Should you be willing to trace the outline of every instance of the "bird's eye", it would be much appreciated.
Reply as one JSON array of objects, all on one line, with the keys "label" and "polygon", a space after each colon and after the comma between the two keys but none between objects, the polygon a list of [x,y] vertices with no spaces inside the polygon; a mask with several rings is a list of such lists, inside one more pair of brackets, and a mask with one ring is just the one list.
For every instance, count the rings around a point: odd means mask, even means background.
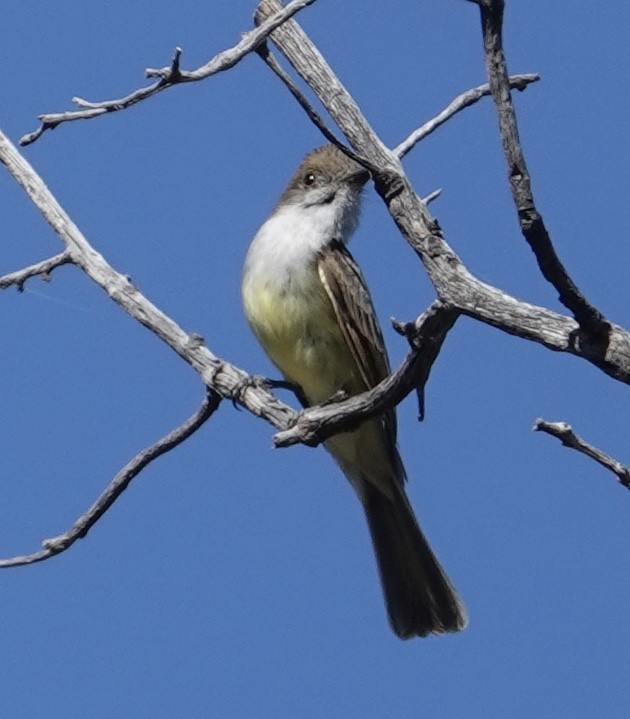
[{"label": "bird's eye", "polygon": [[315,174],[311,172],[308,172],[304,177],[304,183],[306,186],[310,186],[314,184],[315,184],[316,180],[317,179]]}]

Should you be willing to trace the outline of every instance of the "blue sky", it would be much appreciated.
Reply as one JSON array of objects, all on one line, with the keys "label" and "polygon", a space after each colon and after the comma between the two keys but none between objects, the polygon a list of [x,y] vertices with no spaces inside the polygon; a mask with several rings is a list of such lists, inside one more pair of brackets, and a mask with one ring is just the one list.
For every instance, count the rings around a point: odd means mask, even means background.
[{"label": "blue sky", "polygon": [[[200,433],[146,470],[86,539],[52,561],[0,574],[0,712],[16,719],[92,717],[431,717],[626,717],[629,713],[630,498],[605,471],[531,428],[536,417],[568,421],[586,438],[629,463],[627,389],[589,365],[463,319],[449,336],[427,388],[427,421],[417,424],[413,398],[400,407],[400,445],[410,479],[408,492],[432,544],[469,607],[470,625],[461,635],[401,642],[388,629],[366,527],[353,494],[323,449],[271,450],[272,427],[226,403]],[[197,86],[179,87],[117,116],[60,127],[24,152],[98,251],[186,330],[202,333],[212,351],[253,373],[273,372],[247,328],[239,304],[239,272],[247,246],[303,154],[323,141],[287,92],[255,56]],[[131,320],[75,268],[64,267],[49,282],[30,281],[23,295],[11,290],[0,294],[2,433],[0,444],[0,551],[3,556],[29,552],[70,525],[126,461],[192,413],[203,395],[200,380],[169,348]],[[543,81],[516,96],[520,128],[537,200],[559,252],[580,288],[613,320],[628,326],[628,166],[627,135],[630,8],[619,0],[599,6],[580,0],[567,4],[534,0],[507,4],[506,43],[511,72],[540,72]],[[183,66],[192,69],[237,40],[249,26],[255,2],[39,2],[24,0],[4,6],[1,128],[15,141],[36,127],[39,113],[69,109],[72,95],[94,100],[120,96],[143,84],[143,68],[166,65],[176,44],[184,47]],[[333,3],[320,0],[299,18],[387,144],[395,145],[460,92],[485,80],[477,8],[464,0]],[[444,191],[432,208],[451,244],[475,274],[519,297],[560,311],[554,292],[542,279],[516,225],[491,105],[487,99],[459,116],[415,149],[404,163],[417,192]],[[351,248],[368,278],[394,363],[406,353],[404,343],[391,329],[387,318],[412,319],[434,299],[433,289],[372,190]],[[0,175],[1,274],[59,252],[61,245],[6,173]]]}]

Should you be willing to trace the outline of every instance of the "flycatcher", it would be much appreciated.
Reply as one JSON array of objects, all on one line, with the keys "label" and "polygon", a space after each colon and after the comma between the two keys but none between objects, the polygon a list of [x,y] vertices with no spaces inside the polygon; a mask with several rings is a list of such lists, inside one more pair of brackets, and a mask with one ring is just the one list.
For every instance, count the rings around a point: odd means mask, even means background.
[{"label": "flycatcher", "polygon": [[[247,319],[263,348],[285,377],[299,388],[300,399],[306,406],[324,403],[340,391],[352,396],[372,388],[391,372],[382,334],[363,275],[345,246],[358,222],[361,192],[370,174],[336,148],[330,144],[307,154],[272,213],[255,236],[246,256],[242,284],[242,298]],[[466,624],[465,610],[420,530],[404,490],[405,471],[396,446],[396,419],[394,409],[379,418],[367,420],[356,429],[333,436],[324,444],[343,471],[361,501],[368,522],[392,630],[402,638],[461,630]]]}]

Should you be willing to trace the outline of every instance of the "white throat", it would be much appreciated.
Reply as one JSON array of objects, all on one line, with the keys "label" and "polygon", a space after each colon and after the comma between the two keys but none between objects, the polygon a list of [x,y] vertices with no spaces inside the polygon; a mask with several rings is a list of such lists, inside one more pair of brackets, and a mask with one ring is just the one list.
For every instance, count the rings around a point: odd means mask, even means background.
[{"label": "white throat", "polygon": [[295,273],[305,272],[309,269],[315,255],[334,239],[346,243],[357,225],[359,210],[359,199],[358,193],[339,191],[331,202],[312,204],[298,202],[279,206],[261,227],[253,240],[246,257],[244,271],[246,275],[269,279],[275,276],[277,284],[282,284],[288,276],[295,277]]}]

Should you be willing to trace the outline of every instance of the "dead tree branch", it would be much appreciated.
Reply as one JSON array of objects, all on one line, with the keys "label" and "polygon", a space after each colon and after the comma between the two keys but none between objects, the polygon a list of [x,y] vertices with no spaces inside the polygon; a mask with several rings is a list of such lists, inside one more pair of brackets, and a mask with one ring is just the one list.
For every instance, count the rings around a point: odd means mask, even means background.
[{"label": "dead tree branch", "polygon": [[[431,134],[456,114],[477,102],[485,96],[491,95],[490,84],[484,84],[469,90],[455,97],[444,110],[411,133],[404,141],[394,148],[394,152],[401,160],[419,142]],[[509,85],[512,89],[523,91],[530,84],[540,80],[540,76],[536,74],[522,74],[508,77]]]},{"label": "dead tree branch", "polygon": [[154,444],[139,453],[121,469],[104,491],[86,512],[76,520],[72,527],[62,534],[42,541],[42,549],[34,553],[0,560],[0,569],[36,563],[50,558],[67,550],[79,539],[85,537],[90,530],[115,502],[139,473],[157,458],[175,448],[198,430],[209,418],[219,406],[221,399],[216,393],[208,391],[200,407],[188,420]]},{"label": "dead tree branch", "polygon": [[259,386],[249,385],[243,392],[242,387],[250,375],[217,357],[205,346],[202,336],[186,332],[147,299],[132,283],[130,278],[118,272],[93,248],[32,167],[5,136],[0,132],[0,161],[22,187],[61,240],[71,261],[81,269],[133,318],[153,332],[199,373],[206,386],[217,392],[223,397],[233,399],[247,407],[251,412],[266,419],[279,429],[286,429],[295,418],[295,411],[278,400]]},{"label": "dead tree branch", "polygon": [[560,301],[572,312],[582,331],[592,336],[593,341],[605,344],[611,329],[610,324],[599,311],[589,303],[574,283],[556,253],[540,212],[536,209],[530,179],[519,137],[518,128],[510,91],[510,84],[503,46],[502,33],[504,2],[500,0],[484,0],[480,5],[483,39],[489,83],[497,114],[502,144],[508,167],[508,177],[522,233],[533,251],[542,274],[558,291]]},{"label": "dead tree branch", "polygon": [[17,271],[0,276],[0,289],[5,289],[11,286],[16,286],[18,291],[22,291],[25,282],[30,278],[37,276],[41,276],[43,280],[48,280],[51,272],[58,267],[73,262],[69,252],[66,250],[57,255],[29,266]]},{"label": "dead tree branch", "polygon": [[541,419],[537,419],[533,427],[533,431],[541,431],[551,435],[559,439],[564,446],[574,449],[584,454],[615,474],[620,484],[630,490],[630,469],[623,465],[612,457],[585,441],[573,432],[572,426],[564,422],[548,422]]},{"label": "dead tree branch", "polygon": [[398,369],[369,391],[342,401],[305,409],[299,415],[296,422],[290,429],[277,433],[274,437],[274,446],[285,447],[299,443],[315,446],[334,434],[355,425],[361,421],[380,414],[386,409],[399,404],[414,388],[422,394],[433,364],[449,331],[455,322],[459,314],[455,309],[437,300],[416,322],[398,326],[400,331],[409,339],[412,349]]},{"label": "dead tree branch", "polygon": [[316,0],[293,0],[285,7],[281,7],[278,12],[265,23],[253,30],[244,34],[240,42],[236,45],[219,53],[201,67],[191,71],[185,71],[180,69],[181,48],[176,48],[170,65],[160,69],[148,68],[145,72],[146,76],[158,78],[156,82],[146,87],[137,90],[120,99],[92,102],[75,97],[71,99],[78,105],[83,109],[59,113],[49,113],[38,116],[41,124],[38,129],[23,136],[20,140],[20,145],[24,146],[34,143],[45,131],[54,129],[64,123],[79,120],[93,119],[100,116],[125,109],[154,96],[172,86],[202,80],[215,74],[229,69],[258,47],[272,31],[298,12]]}]

